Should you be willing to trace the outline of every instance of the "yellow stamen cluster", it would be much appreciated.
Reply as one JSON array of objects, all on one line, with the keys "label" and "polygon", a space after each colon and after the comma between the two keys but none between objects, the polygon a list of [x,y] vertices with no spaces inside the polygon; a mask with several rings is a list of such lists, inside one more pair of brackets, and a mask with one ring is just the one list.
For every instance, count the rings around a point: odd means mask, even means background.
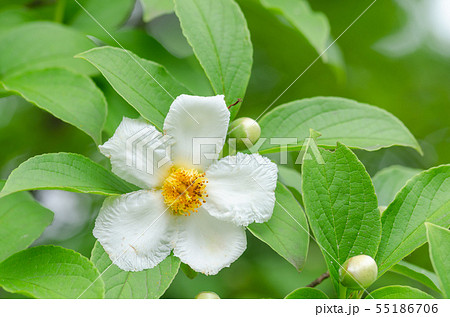
[{"label": "yellow stamen cluster", "polygon": [[191,214],[191,212],[197,212],[199,207],[204,203],[207,196],[206,191],[206,186],[207,180],[205,177],[205,173],[199,173],[196,169],[177,168],[173,167],[170,171],[169,175],[165,180],[162,189],[162,193],[165,202],[176,215],[183,215],[187,216]]}]

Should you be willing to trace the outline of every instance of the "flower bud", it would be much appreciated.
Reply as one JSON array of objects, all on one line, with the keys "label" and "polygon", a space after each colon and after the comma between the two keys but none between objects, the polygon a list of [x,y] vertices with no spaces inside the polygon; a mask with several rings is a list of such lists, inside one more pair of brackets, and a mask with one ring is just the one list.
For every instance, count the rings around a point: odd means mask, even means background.
[{"label": "flower bud", "polygon": [[195,298],[196,299],[220,299],[220,298],[216,293],[212,292],[206,292],[206,291],[198,294]]},{"label": "flower bud", "polygon": [[342,266],[339,271],[339,275],[340,283],[344,286],[351,289],[360,289],[369,287],[377,278],[378,272],[377,264],[372,257],[365,255],[357,255],[347,260]]},{"label": "flower bud", "polygon": [[236,148],[239,150],[247,149],[245,142],[246,139],[248,139],[247,143],[251,143],[248,145],[250,146],[258,141],[261,134],[261,129],[258,123],[254,120],[250,118],[246,117],[241,118],[237,119],[232,122],[229,127],[228,134],[229,138],[233,138],[236,139]]}]

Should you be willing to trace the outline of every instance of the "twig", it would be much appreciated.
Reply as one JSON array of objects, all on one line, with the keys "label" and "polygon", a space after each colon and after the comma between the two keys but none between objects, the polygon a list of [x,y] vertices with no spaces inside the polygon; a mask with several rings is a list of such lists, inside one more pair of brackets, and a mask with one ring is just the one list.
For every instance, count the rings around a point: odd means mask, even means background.
[{"label": "twig", "polygon": [[305,286],[307,287],[311,287],[312,288],[320,284],[321,282],[330,277],[329,271],[325,273],[321,274],[319,277],[309,284]]},{"label": "twig", "polygon": [[234,106],[243,101],[242,100],[241,98],[237,98],[239,99],[234,103],[228,106],[227,108],[229,109]]}]

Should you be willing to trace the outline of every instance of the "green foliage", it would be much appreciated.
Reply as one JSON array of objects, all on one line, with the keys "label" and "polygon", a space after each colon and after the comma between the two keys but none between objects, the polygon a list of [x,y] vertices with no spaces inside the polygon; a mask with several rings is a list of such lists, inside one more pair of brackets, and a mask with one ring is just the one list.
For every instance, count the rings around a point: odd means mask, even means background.
[{"label": "green foliage", "polygon": [[328,41],[330,37],[330,26],[327,17],[321,12],[316,12],[312,10],[309,4],[306,0],[261,0],[261,3],[266,7],[279,12],[292,24],[299,30],[311,44],[319,55],[327,48]]},{"label": "green foliage", "polygon": [[183,272],[189,279],[193,279],[198,276],[199,273],[195,271],[188,265],[184,263],[182,263],[181,262],[180,267]]},{"label": "green foliage", "polygon": [[143,8],[143,19],[146,23],[147,22],[159,16],[173,12],[174,8],[174,6],[173,1],[163,0],[140,0],[142,4]]},{"label": "green foliage", "polygon": [[433,297],[426,293],[418,289],[407,286],[385,286],[387,287],[380,288],[370,293],[366,298],[375,299],[433,299]]},{"label": "green foliage", "polygon": [[391,271],[408,277],[419,282],[428,287],[438,292],[442,291],[436,286],[438,283],[438,278],[434,273],[422,268],[418,266],[405,261],[401,261],[395,265],[389,270]]},{"label": "green foliage", "polygon": [[395,196],[399,191],[406,183],[409,179],[421,172],[421,170],[413,168],[402,166],[395,165],[383,169],[378,172],[373,178],[373,182],[377,196],[379,205],[382,206],[387,206],[394,200]]},{"label": "green foliage", "polygon": [[75,251],[53,246],[39,246],[19,252],[0,263],[0,286],[10,292],[23,294],[30,297],[41,298],[103,298],[104,292],[104,285],[95,266],[87,259]]},{"label": "green foliage", "polygon": [[[239,99],[244,97],[252,66],[252,48],[249,32],[245,18],[237,4],[232,0],[175,0],[175,12],[180,20],[183,33],[192,47],[195,54],[209,79],[216,94],[224,94],[227,104],[231,105]],[[236,115],[240,105],[239,104],[230,109],[232,116]]]},{"label": "green foliage", "polygon": [[287,167],[283,165],[279,165],[278,168],[278,180],[288,187],[295,188],[300,194],[301,190],[301,175],[297,170]]},{"label": "green foliage", "polygon": [[343,59],[342,53],[337,43],[332,40],[330,33],[330,27],[328,19],[323,12],[313,11],[307,0],[261,0],[262,5],[269,9],[272,9],[275,13],[279,13],[283,17],[301,34],[302,34],[315,50],[323,62],[329,64],[333,69],[336,75],[337,79],[341,82],[345,80],[345,63]]},{"label": "green foliage", "polygon": [[323,62],[329,64],[335,72],[337,80],[341,82],[345,81],[345,63],[343,59],[342,53],[337,43],[332,41],[330,33],[330,25],[328,19],[324,13],[312,10],[307,0],[261,0],[261,4],[267,8],[272,10],[277,13],[282,17],[281,22],[285,19],[309,42]]},{"label": "green foliage", "polygon": [[[375,257],[380,269],[378,276],[372,271],[371,281],[389,271],[397,274],[398,283],[416,281],[433,291],[450,297],[448,247],[450,219],[450,165],[428,168],[449,162],[448,131],[448,93],[450,64],[443,45],[430,27],[428,15],[414,16],[418,3],[403,8],[394,1],[377,2],[368,14],[360,15],[368,4],[353,1],[297,0],[141,0],[142,18],[133,10],[137,0],[89,0],[67,1],[2,0],[0,10],[0,176],[10,178],[0,182],[0,262],[0,297],[77,298],[156,298],[163,296],[192,298],[201,291],[214,290],[222,297],[280,297],[295,288],[286,298],[327,299],[327,294],[313,288],[299,288],[323,273],[326,263],[332,276],[319,287],[331,295],[333,285],[341,297],[360,297],[362,293],[347,291],[345,279],[337,281],[337,271],[346,260],[362,253]],[[164,119],[174,98],[184,93],[198,95],[224,94],[228,106],[245,97],[245,102],[230,108],[232,119],[239,110],[244,117],[259,119],[265,141],[259,151],[278,163],[279,171],[275,210],[269,222],[248,226],[255,237],[248,235],[248,249],[236,263],[213,278],[200,275],[172,255],[152,269],[138,272],[124,272],[114,265],[98,242],[92,251],[92,262],[72,250],[49,246],[26,249],[44,232],[42,241],[60,244],[88,255],[95,240],[92,234],[94,216],[77,235],[65,241],[49,238],[59,219],[51,230],[43,231],[53,219],[53,213],[42,206],[25,190],[56,189],[105,195],[118,195],[139,189],[91,160],[99,158],[97,146],[113,134],[123,117],[144,117],[162,131]],[[432,298],[428,294],[407,286],[393,285],[374,290],[367,298]],[[319,145],[324,163],[312,152],[312,160],[293,151],[304,150],[303,143],[308,136]],[[288,147],[288,165],[280,164],[279,145],[270,144],[270,138],[295,138]],[[311,237],[319,243],[325,262],[314,242],[309,248],[308,223],[302,209],[303,200],[312,230]],[[102,197],[92,196],[92,208],[94,213],[100,208]],[[345,98],[313,96],[342,96],[383,107],[390,112]],[[306,158],[301,176],[296,156]],[[420,145],[402,122],[389,113],[402,119],[420,141]],[[429,238],[429,258],[426,248],[415,250]],[[410,25],[420,25],[420,29],[407,35]],[[376,205],[389,206],[381,217]],[[213,292],[203,292],[199,297],[219,297]],[[310,137],[310,131],[320,131],[321,138]],[[432,0],[422,6],[432,13]],[[358,159],[348,148],[377,152],[356,151]],[[338,43],[328,46],[343,31]],[[365,168],[373,175],[373,186]],[[387,277],[380,280],[380,284],[389,282]],[[267,245],[277,252],[267,252]],[[185,274],[177,274],[180,267]]]},{"label": "green foliage", "polygon": [[[124,24],[131,13],[135,2],[134,0],[116,0],[108,2],[106,6],[104,0],[77,0],[84,9],[83,9],[76,4],[78,11],[69,19],[68,24],[79,30],[91,35],[93,35],[101,38],[107,36],[107,32],[111,32],[119,28],[123,24]],[[94,21],[91,16],[92,16],[98,21]],[[85,11],[85,10],[91,14],[89,16]]]},{"label": "green foliage", "polygon": [[112,136],[124,117],[136,119],[140,116],[138,112],[119,95],[104,78],[99,79],[99,85],[103,91],[108,104],[108,108],[106,121],[104,127],[104,131],[109,137]]},{"label": "green foliage", "polygon": [[24,23],[29,22],[37,18],[34,14],[34,12],[25,8],[18,6],[11,6],[5,8],[7,9],[0,10],[0,34],[1,34],[12,28]]},{"label": "green foliage", "polygon": [[426,242],[426,232],[424,222],[430,222],[439,225],[448,225],[450,220],[450,214],[448,211],[450,207],[450,198],[448,194],[450,191],[450,165],[445,165],[427,170],[417,175],[408,182],[397,195],[394,200],[383,213],[382,218],[382,236],[376,260],[379,268],[379,275],[381,275],[407,255]]},{"label": "green foliage", "polygon": [[101,133],[106,117],[106,102],[102,92],[94,83],[91,79],[87,77],[62,68],[52,68],[21,73],[17,75],[8,77],[3,80],[3,84],[6,89],[20,94],[24,98],[28,101],[47,111],[56,117],[64,121],[73,125],[91,136],[97,144],[101,144]]},{"label": "green foliage", "polygon": [[77,56],[85,59],[97,67],[116,91],[145,118],[162,131],[165,117],[174,98],[183,93],[188,93],[187,89],[172,77],[161,65],[142,59],[130,52],[118,48],[108,47],[94,48]]},{"label": "green foliage", "polygon": [[75,59],[74,55],[95,47],[93,43],[81,33],[68,27],[59,24],[48,22],[33,22],[20,25],[0,35],[0,43],[9,49],[0,50],[0,79],[27,71],[52,67],[60,67],[67,68],[75,72],[90,75],[95,73],[95,69],[90,65],[84,61]]},{"label": "green foliage", "polygon": [[434,225],[430,223],[426,223],[427,235],[429,245],[430,249],[430,255],[433,267],[438,277],[446,298],[450,298],[450,256],[449,252],[450,248],[450,232],[447,228],[443,228],[439,226]]},{"label": "green foliage", "polygon": [[305,263],[308,251],[309,239],[309,230],[307,221],[304,212],[292,193],[282,184],[278,183],[275,193],[276,197],[276,202],[272,216],[270,220],[264,223],[254,223],[248,226],[248,229],[258,238],[267,244],[279,254],[288,261],[298,270],[301,271]]},{"label": "green foliage", "polygon": [[113,264],[108,255],[97,241],[92,252],[91,260],[102,274],[101,277],[105,284],[106,293],[104,298],[120,299],[155,299],[161,297],[169,286],[179,270],[180,263],[179,259],[173,256],[168,257],[154,268],[138,272],[129,272],[120,270],[117,266]]},{"label": "green foliage", "polygon": [[354,256],[362,254],[374,257],[380,240],[381,226],[377,201],[372,183],[363,165],[351,151],[344,145],[338,143],[335,153],[320,149],[320,153],[325,163],[321,164],[315,159],[305,160],[302,169],[302,189],[305,209],[310,223],[311,228],[326,260],[331,275],[335,283],[339,278],[339,267],[348,259]]},{"label": "green foliage", "polygon": [[90,193],[104,195],[115,195],[130,192],[137,189],[136,186],[127,183],[106,169],[82,155],[69,153],[55,153],[36,156],[23,163],[11,173],[3,189],[0,193],[0,198],[15,192],[28,190],[43,189],[58,189],[86,193]]},{"label": "green foliage", "polygon": [[[11,255],[26,248],[35,240],[39,237],[48,225],[50,225],[53,219],[53,213],[39,204],[27,193],[18,193],[0,199],[0,262],[7,258]],[[4,181],[0,181],[0,188],[4,186]]]},{"label": "green foliage", "polygon": [[305,287],[306,288],[301,288],[297,289],[290,293],[284,298],[286,299],[328,299],[328,296],[320,290],[315,288]]},{"label": "green foliage", "polygon": [[280,146],[270,144],[269,140],[273,137],[298,138],[296,143],[288,145],[288,150],[296,150],[300,149],[305,138],[309,136],[310,129],[320,132],[321,136],[317,141],[318,145],[326,147],[335,147],[337,142],[341,142],[352,148],[358,148],[373,151],[386,147],[397,145],[412,147],[421,153],[421,149],[415,139],[401,121],[382,109],[343,98],[331,97],[318,97],[309,99],[298,100],[277,107],[264,115],[259,121],[262,131],[261,137],[269,138],[259,150],[260,154],[280,151]]},{"label": "green foliage", "polygon": [[297,170],[290,168],[287,167],[283,165],[278,165],[278,181],[285,185],[292,193],[300,204],[302,204],[303,198],[302,200],[301,191],[301,175]]}]

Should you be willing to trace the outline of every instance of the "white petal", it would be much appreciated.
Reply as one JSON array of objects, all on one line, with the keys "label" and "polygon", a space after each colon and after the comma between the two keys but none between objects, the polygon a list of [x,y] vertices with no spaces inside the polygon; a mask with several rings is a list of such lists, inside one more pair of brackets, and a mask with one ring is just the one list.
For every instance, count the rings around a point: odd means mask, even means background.
[{"label": "white petal", "polygon": [[206,97],[183,95],[179,95],[172,104],[164,123],[164,131],[170,136],[174,138],[175,143],[173,146],[173,161],[178,164],[190,167],[205,168],[211,164],[217,157],[221,150],[225,141],[230,115],[224,100],[224,96],[220,95],[211,97]]},{"label": "white petal", "polygon": [[167,208],[159,191],[143,190],[116,197],[110,197],[105,200],[96,221],[93,233],[110,257],[114,264],[123,270],[130,271],[139,271],[154,267],[169,255],[176,239],[176,218]]},{"label": "white petal", "polygon": [[106,156],[110,158],[113,172],[122,178],[142,188],[151,188],[161,184],[166,173],[171,164],[169,158],[170,152],[166,152],[166,148],[169,151],[169,138],[165,137],[152,125],[140,119],[131,119],[124,117],[121,123],[111,138],[104,144],[99,147],[100,151]]},{"label": "white petal", "polygon": [[229,266],[242,255],[246,248],[246,241],[245,228],[237,226],[231,223],[221,221],[211,216],[201,208],[197,212],[185,217],[179,217],[178,230],[178,238],[175,244],[174,255],[180,258],[181,261],[187,264],[196,271],[208,275],[215,275],[222,269]]},{"label": "white petal", "polygon": [[208,195],[206,202],[203,206],[211,215],[219,219],[232,222],[238,225],[246,226],[253,222],[259,223],[268,221],[272,215],[275,202],[275,196],[274,192],[277,180],[277,166],[267,158],[257,154],[246,154],[238,153],[236,156],[224,158],[209,167],[205,174],[208,181],[206,191]]}]

